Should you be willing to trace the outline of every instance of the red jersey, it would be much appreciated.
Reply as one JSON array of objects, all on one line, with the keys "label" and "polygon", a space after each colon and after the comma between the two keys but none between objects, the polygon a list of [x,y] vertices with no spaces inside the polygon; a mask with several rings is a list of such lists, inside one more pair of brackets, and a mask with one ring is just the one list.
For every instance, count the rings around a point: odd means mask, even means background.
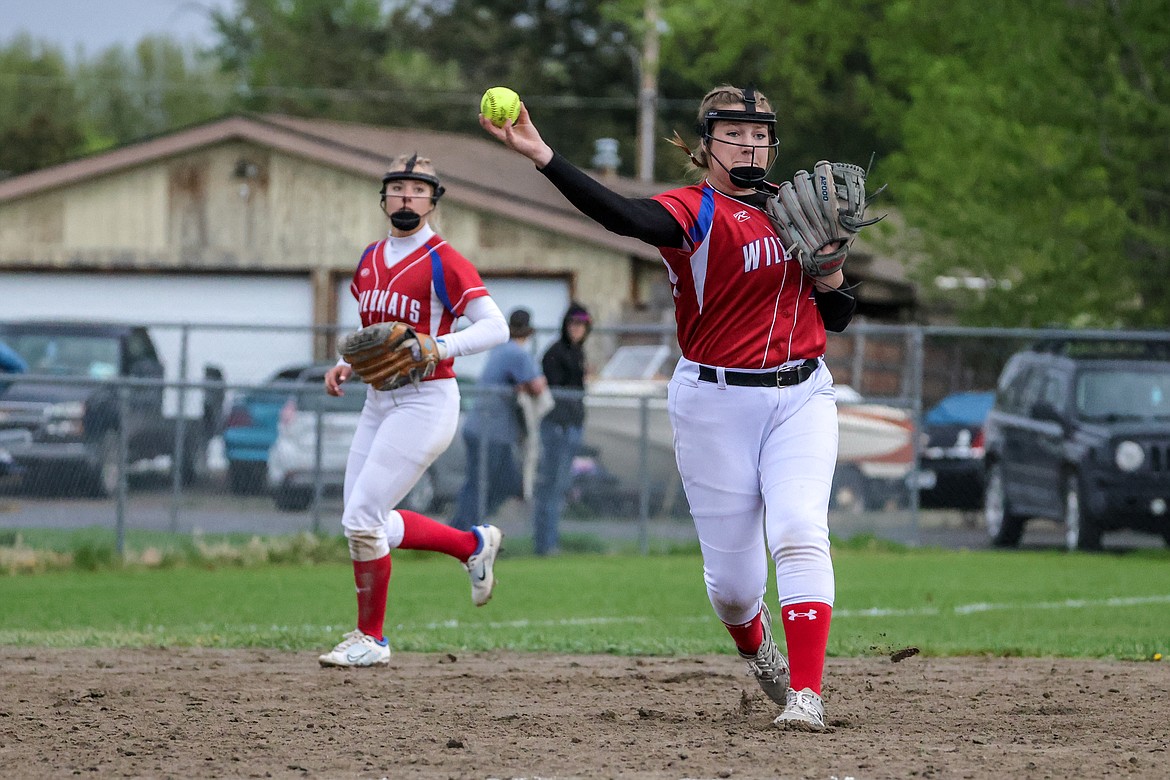
[{"label": "red jersey", "polygon": [[[432,234],[423,244],[397,259],[388,255],[388,241],[384,239],[367,246],[359,262],[349,289],[357,300],[363,327],[382,322],[399,321],[408,323],[419,332],[439,337],[450,332],[457,318],[462,315],[469,300],[489,294],[476,268],[437,234]],[[452,357],[439,363],[430,379],[455,377]]]},{"label": "red jersey", "polygon": [[826,343],[824,324],[813,297],[813,284],[802,271],[799,262],[786,251],[764,211],[719,192],[705,183],[669,191],[653,197],[673,215],[688,237],[688,249],[659,248],[668,270],[673,290],[678,341],[685,359],[716,367],[755,369],[775,367],[791,360],[822,356]]}]

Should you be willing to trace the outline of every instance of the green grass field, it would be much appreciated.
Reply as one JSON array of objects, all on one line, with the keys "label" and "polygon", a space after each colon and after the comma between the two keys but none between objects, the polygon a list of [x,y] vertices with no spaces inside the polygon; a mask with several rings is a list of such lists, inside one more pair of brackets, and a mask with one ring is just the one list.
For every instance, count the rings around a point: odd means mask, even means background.
[{"label": "green grass field", "polygon": [[[834,656],[884,655],[910,645],[932,655],[977,654],[1151,659],[1170,650],[1170,554],[1163,550],[1104,555],[1027,552],[904,550],[889,545],[858,542],[835,546],[837,600],[829,651]],[[201,555],[181,554],[189,539],[155,556],[155,565],[119,565],[91,532],[63,534],[21,536],[22,545],[72,550],[73,564],[41,572],[0,575],[0,644],[64,646],[159,646],[262,647],[301,651],[324,650],[354,625],[353,577],[340,538],[311,547],[273,552],[243,538],[205,542]],[[728,636],[711,612],[703,586],[700,557],[691,550],[655,555],[578,553],[549,559],[526,556],[507,546],[497,565],[498,586],[492,603],[478,610],[470,604],[466,576],[459,564],[438,554],[395,552],[387,630],[395,650],[428,652],[503,649],[579,653],[652,654],[730,653]],[[239,554],[211,559],[216,545]],[[767,599],[776,604],[773,584]]]}]

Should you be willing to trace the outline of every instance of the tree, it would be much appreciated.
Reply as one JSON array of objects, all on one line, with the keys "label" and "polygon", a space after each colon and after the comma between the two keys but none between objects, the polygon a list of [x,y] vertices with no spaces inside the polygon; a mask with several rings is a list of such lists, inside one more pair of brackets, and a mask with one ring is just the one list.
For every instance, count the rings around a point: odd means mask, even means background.
[{"label": "tree", "polygon": [[903,147],[883,169],[908,222],[916,228],[925,259],[916,271],[928,292],[937,273],[962,274],[993,280],[987,292],[965,301],[965,322],[1011,326],[1164,324],[1167,314],[1167,134],[1169,130],[1167,69],[1168,21],[1149,5],[1122,1],[1015,3],[1010,0],[942,5],[925,0],[889,3],[882,29],[873,37],[872,54],[885,89],[885,111],[899,116]]},{"label": "tree", "polygon": [[222,115],[231,109],[237,99],[230,79],[219,71],[218,62],[208,56],[183,46],[169,38],[149,36],[139,41],[131,50],[117,44],[101,52],[91,61],[81,61],[76,67],[76,82],[80,99],[85,106],[90,148],[96,149],[124,143]]},{"label": "tree", "polygon": [[36,42],[22,34],[0,49],[0,103],[7,107],[0,114],[0,177],[27,172],[64,161],[80,152],[85,140],[78,117],[79,106],[65,60],[57,48]]},{"label": "tree", "polygon": [[751,83],[766,94],[777,112],[780,146],[773,170],[776,177],[785,178],[825,157],[866,165],[871,155],[881,158],[896,144],[896,135],[884,134],[870,98],[873,69],[868,50],[868,38],[880,5],[868,0],[844,0],[807,2],[784,0],[762,3],[751,0],[664,0],[662,13],[670,31],[663,41],[663,95],[669,105],[686,104],[682,110],[664,112],[671,126],[689,129],[694,125],[699,100],[709,88],[726,82],[740,87]]},{"label": "tree", "polygon": [[637,68],[640,41],[632,36],[625,19],[604,12],[598,0],[414,0],[401,3],[390,19],[400,45],[418,47],[434,61],[450,64],[460,75],[470,95],[446,128],[479,133],[475,120],[480,93],[489,86],[506,85],[519,92],[546,137],[560,151],[584,166],[592,156],[595,139],[612,136],[626,141],[622,170],[633,171],[638,81]]},{"label": "tree", "polygon": [[246,106],[251,109],[392,125],[430,125],[451,115],[451,93],[463,89],[460,75],[454,68],[438,63],[391,22],[378,0],[241,0],[233,11],[212,11],[212,21],[222,41],[215,49],[225,72],[237,75],[246,91]]}]

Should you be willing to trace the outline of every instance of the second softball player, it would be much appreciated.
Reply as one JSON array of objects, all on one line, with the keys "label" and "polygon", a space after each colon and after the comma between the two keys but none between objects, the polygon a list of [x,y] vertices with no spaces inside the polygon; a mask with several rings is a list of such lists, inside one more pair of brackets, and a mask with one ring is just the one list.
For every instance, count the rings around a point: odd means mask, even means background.
[{"label": "second softball player", "polygon": [[[444,190],[429,159],[399,156],[383,178],[381,207],[391,223],[388,237],[366,247],[350,287],[358,302],[363,326],[399,320],[436,337],[442,359],[430,378],[389,392],[366,387],[366,398],[345,471],[343,525],[352,558],[357,597],[357,627],[318,660],[324,666],[371,666],[388,664],[391,652],[383,631],[393,548],[438,551],[462,561],[470,577],[472,602],[479,607],[489,600],[494,586],[494,564],[503,536],[492,524],[461,531],[415,512],[395,508],[438,456],[450,445],[457,427],[460,400],[452,358],[489,349],[507,340],[508,326],[473,265],[437,234],[428,223]],[[325,374],[325,392],[340,396],[353,368],[342,360]],[[457,333],[450,332],[458,316],[466,316],[472,324]]]}]

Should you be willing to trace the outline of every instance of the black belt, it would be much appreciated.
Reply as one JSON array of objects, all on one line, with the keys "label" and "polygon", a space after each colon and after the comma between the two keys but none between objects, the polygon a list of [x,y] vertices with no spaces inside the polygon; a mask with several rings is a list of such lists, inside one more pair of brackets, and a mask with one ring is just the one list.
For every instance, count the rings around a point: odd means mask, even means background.
[{"label": "black belt", "polygon": [[[799,364],[781,368],[773,372],[760,373],[725,370],[725,384],[734,386],[757,387],[785,387],[800,384],[812,376],[819,364],[819,358],[810,358]],[[715,368],[707,366],[699,366],[699,381],[718,383],[717,372]]]}]

